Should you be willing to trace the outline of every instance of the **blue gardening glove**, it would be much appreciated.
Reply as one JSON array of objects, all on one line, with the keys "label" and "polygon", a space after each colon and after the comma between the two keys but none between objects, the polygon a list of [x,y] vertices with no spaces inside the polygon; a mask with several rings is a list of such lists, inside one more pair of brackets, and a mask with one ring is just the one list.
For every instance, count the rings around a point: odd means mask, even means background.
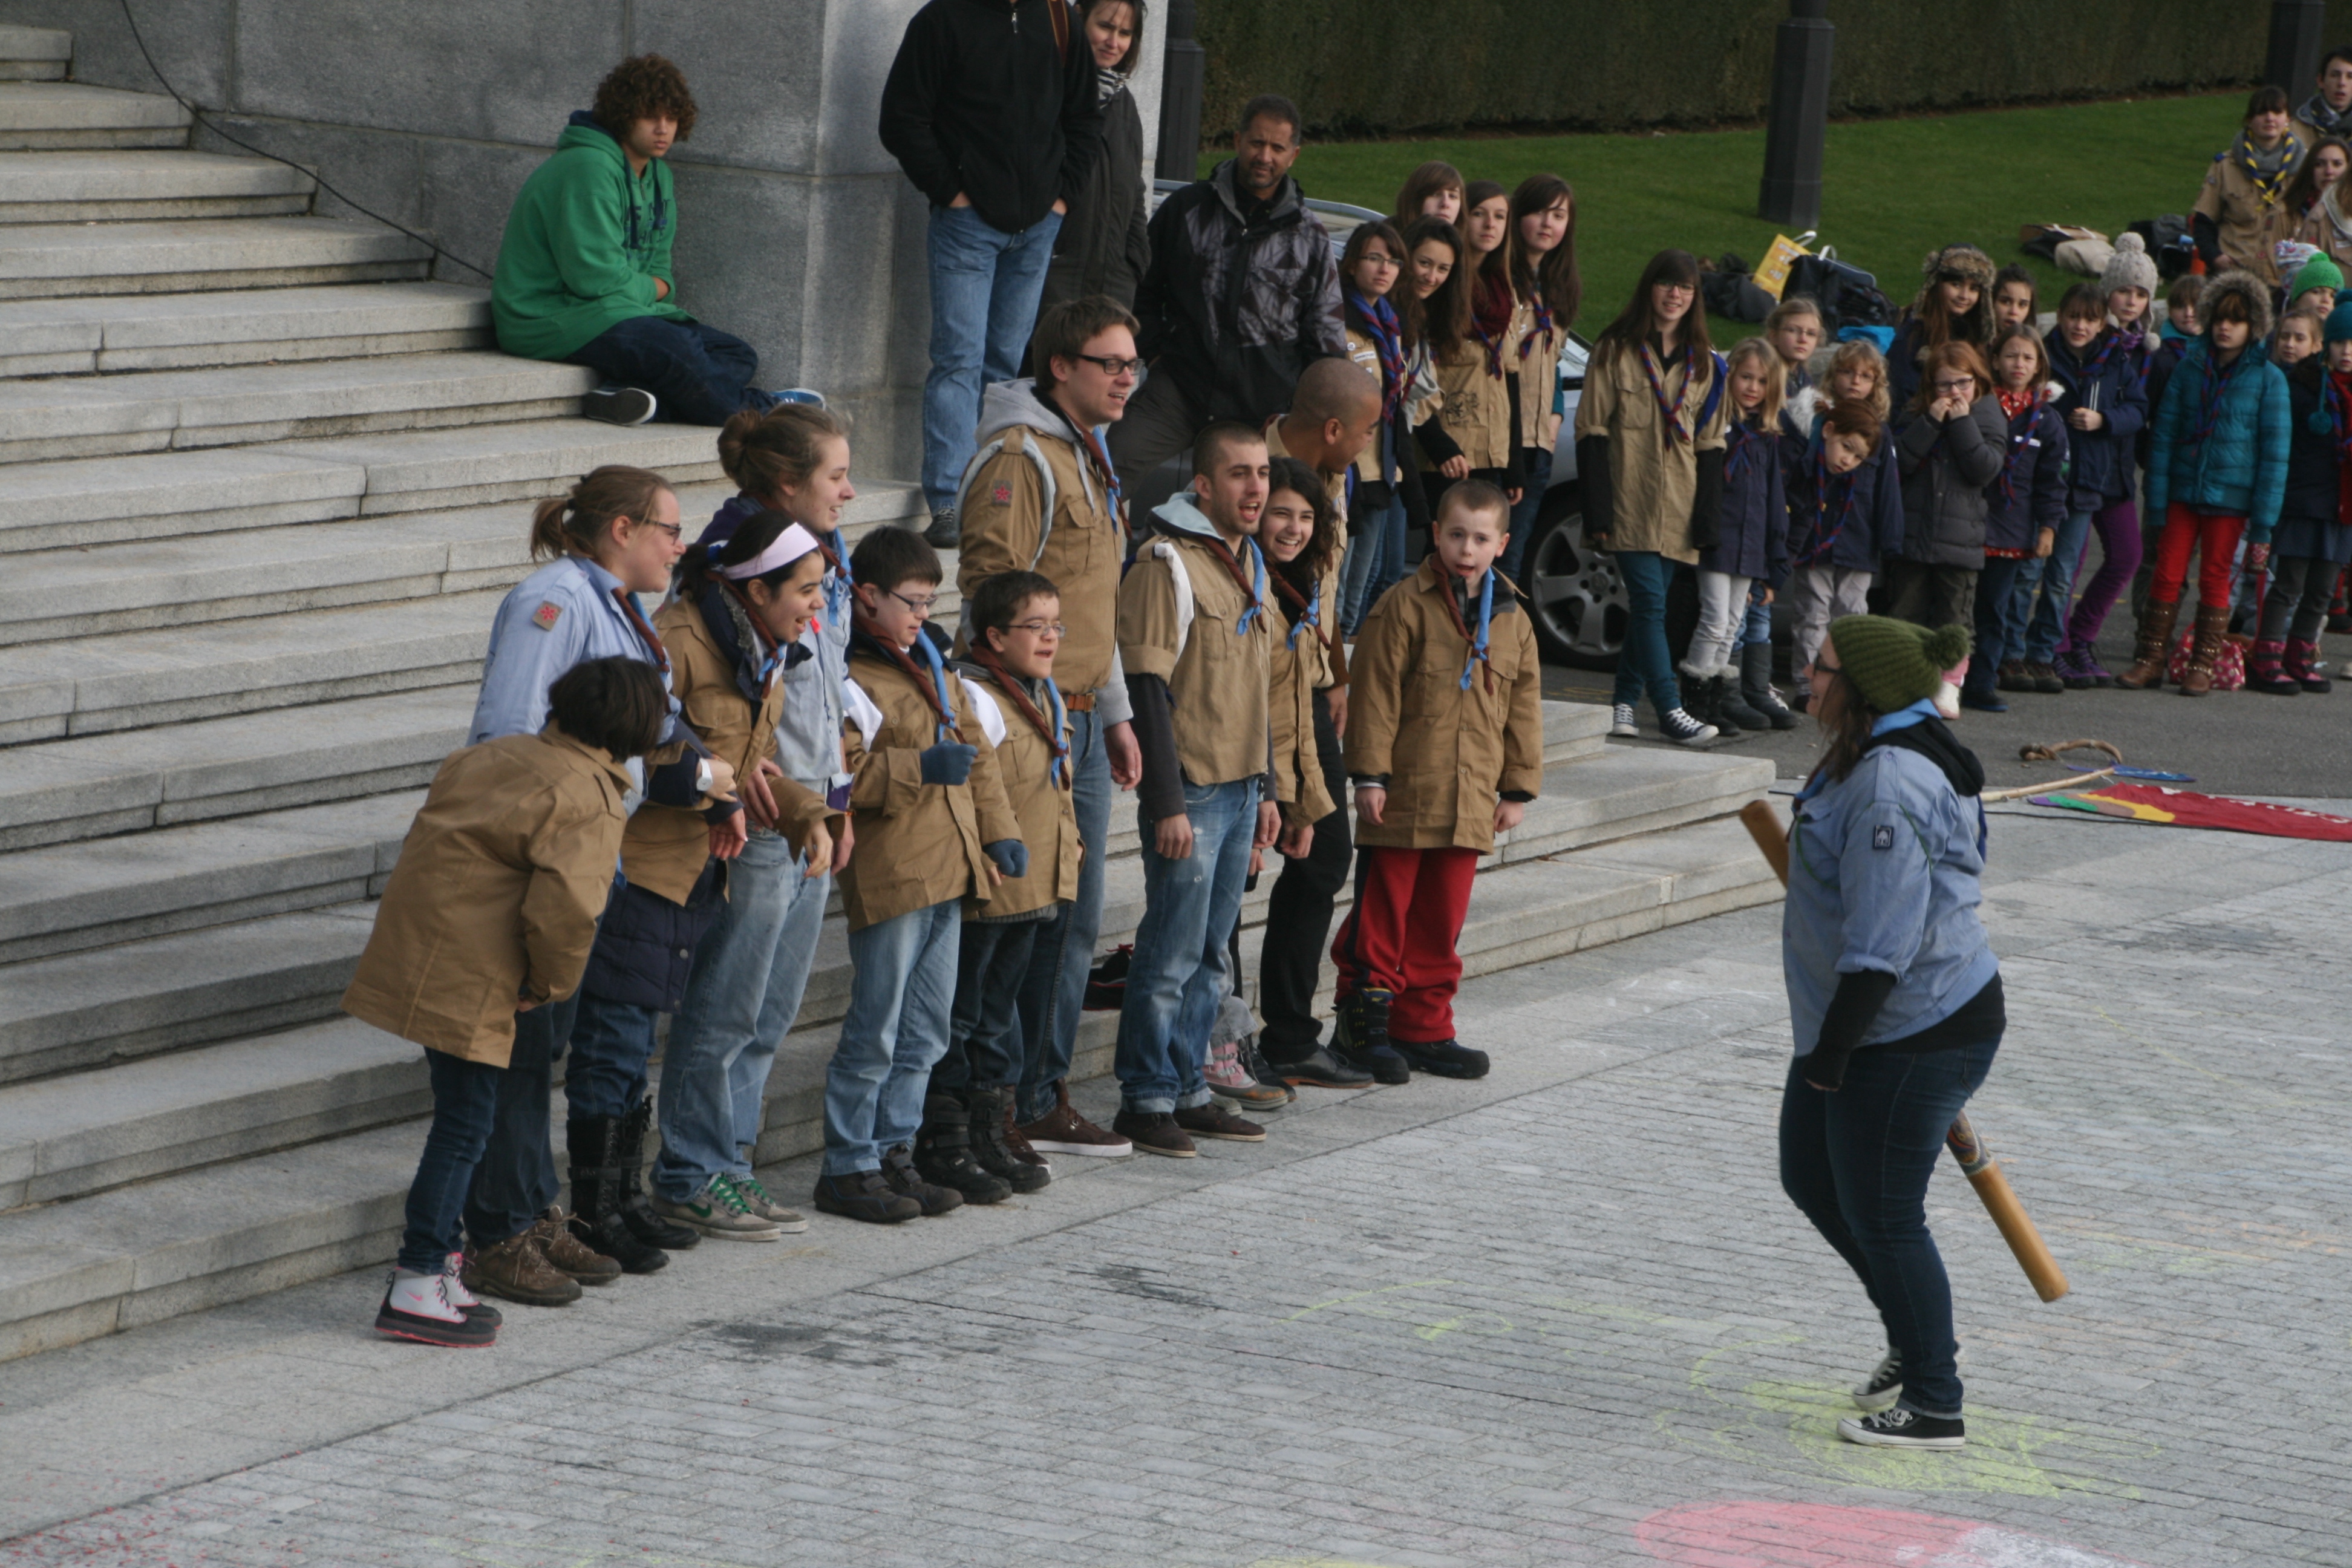
[{"label": "blue gardening glove", "polygon": [[984,845],[983,850],[1007,881],[1024,877],[1029,863],[1028,850],[1024,841],[1017,839],[1005,839]]},{"label": "blue gardening glove", "polygon": [[920,752],[920,780],[923,784],[961,785],[968,781],[977,751],[974,745],[953,742],[941,742]]}]

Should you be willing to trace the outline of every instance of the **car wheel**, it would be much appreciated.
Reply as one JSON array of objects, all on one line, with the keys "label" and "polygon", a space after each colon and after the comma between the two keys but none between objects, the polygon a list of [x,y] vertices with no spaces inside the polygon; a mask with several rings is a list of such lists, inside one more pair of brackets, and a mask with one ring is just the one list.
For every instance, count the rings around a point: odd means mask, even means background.
[{"label": "car wheel", "polygon": [[1525,589],[1532,602],[1532,622],[1542,656],[1551,660],[1596,670],[1613,670],[1623,644],[1629,616],[1624,588],[1612,556],[1589,548],[1580,538],[1580,512],[1571,500],[1569,505],[1540,520],[1524,562]]}]

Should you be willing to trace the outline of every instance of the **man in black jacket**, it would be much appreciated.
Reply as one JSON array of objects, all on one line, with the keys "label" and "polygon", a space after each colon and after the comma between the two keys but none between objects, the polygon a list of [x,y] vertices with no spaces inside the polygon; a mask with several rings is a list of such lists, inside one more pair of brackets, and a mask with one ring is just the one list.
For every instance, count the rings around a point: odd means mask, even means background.
[{"label": "man in black jacket", "polygon": [[1063,0],[929,0],[909,23],[882,93],[879,139],[931,205],[928,238],[931,305],[930,367],[925,388],[922,481],[934,522],[926,536],[937,546],[955,543],[954,496],[971,455],[983,384],[1013,379],[1020,372],[1061,217],[1082,189],[1101,140],[1094,61]]},{"label": "man in black jacket", "polygon": [[1151,263],[1137,296],[1139,348],[1152,372],[1109,435],[1110,452],[1129,493],[1158,465],[1189,446],[1195,432],[1212,420],[1231,419],[1255,426],[1288,408],[1300,372],[1311,360],[1347,354],[1337,267],[1329,237],[1288,173],[1300,150],[1300,118],[1290,100],[1269,93],[1245,104],[1232,159],[1163,202],[1150,224]]}]

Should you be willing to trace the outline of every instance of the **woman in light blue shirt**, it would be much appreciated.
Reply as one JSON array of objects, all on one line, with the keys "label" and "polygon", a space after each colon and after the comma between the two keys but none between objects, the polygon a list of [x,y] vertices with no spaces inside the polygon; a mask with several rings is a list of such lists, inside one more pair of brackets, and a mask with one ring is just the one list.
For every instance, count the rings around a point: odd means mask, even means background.
[{"label": "woman in light blue shirt", "polygon": [[1966,1443],[1948,1281],[1925,1218],[1924,1196],[1948,1126],[1987,1076],[2005,1026],[2000,975],[1978,916],[1985,843],[1981,766],[1938,717],[1933,698],[1970,645],[1967,627],[1924,628],[1887,618],[1856,615],[1833,621],[1812,666],[1813,715],[1828,736],[1828,752],[1796,800],[1784,917],[1784,967],[1796,1051],[1785,1085],[1779,1135],[1783,1189],[1861,1279],[1888,1332],[1887,1356],[1853,1394],[1864,1415],[1840,1421],[1839,1435],[1857,1444],[1953,1450]]}]

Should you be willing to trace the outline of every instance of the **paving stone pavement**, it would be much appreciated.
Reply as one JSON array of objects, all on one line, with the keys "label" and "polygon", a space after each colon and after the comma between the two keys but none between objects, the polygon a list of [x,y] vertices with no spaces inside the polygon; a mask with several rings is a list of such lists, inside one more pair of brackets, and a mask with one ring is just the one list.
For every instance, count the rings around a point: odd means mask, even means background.
[{"label": "paving stone pavement", "polygon": [[1036,1564],[1332,1568],[1651,1563],[2036,1568],[2352,1562],[2352,1464],[2340,1448],[2352,1394],[2345,1106],[2352,1101],[2343,952],[2352,848],[2005,812],[1996,820],[1986,915],[2004,960],[2012,1026],[1975,1114],[2075,1285],[2066,1300],[2038,1304],[1966,1184],[1947,1163],[1928,1201],[1955,1282],[1972,1447],[1963,1455],[1893,1454],[1841,1445],[1832,1426],[1881,1346],[1860,1289],[1777,1190],[1772,1127],[1789,1042],[1772,909],[1733,914],[1470,984],[1463,1038],[1498,1054],[1491,1079],[1320,1098],[1277,1119],[1268,1145],[1075,1173],[1010,1214],[960,1214],[902,1236],[818,1221],[799,1247],[699,1247],[656,1281],[627,1281],[563,1314],[509,1309],[508,1343],[468,1358],[370,1340],[373,1273],[0,1369],[0,1527],[5,1563],[791,1564]]}]

